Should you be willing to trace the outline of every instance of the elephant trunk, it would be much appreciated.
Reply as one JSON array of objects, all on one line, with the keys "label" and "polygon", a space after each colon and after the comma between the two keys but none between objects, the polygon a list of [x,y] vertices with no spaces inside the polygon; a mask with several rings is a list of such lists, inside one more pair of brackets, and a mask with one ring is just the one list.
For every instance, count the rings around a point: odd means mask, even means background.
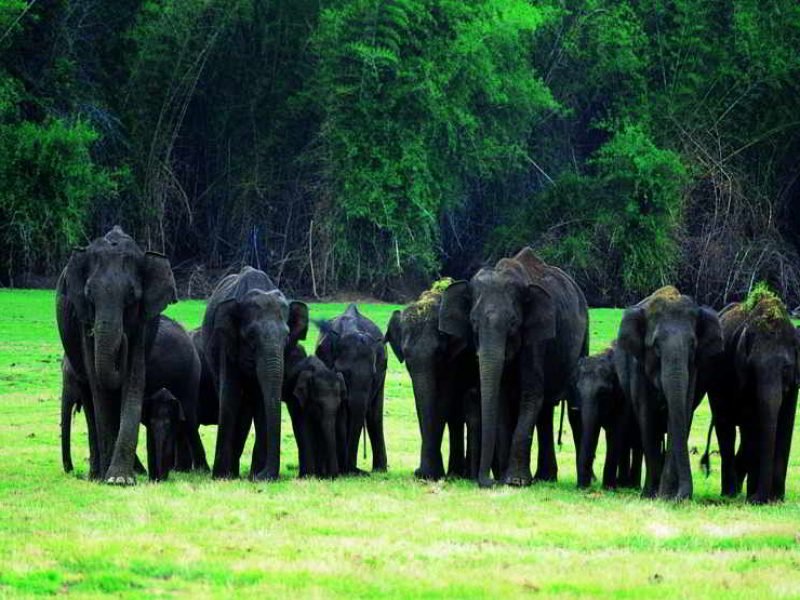
[{"label": "elephant trunk", "polygon": [[689,415],[691,400],[689,396],[689,376],[688,365],[683,352],[680,356],[666,360],[662,369],[662,388],[666,400],[668,416],[667,445],[667,465],[671,464],[672,468],[662,474],[662,481],[665,475],[678,484],[674,487],[671,482],[667,489],[662,485],[662,489],[677,499],[691,498],[693,489],[690,461],[688,451],[688,443]]},{"label": "elephant trunk", "polygon": [[105,390],[116,390],[120,388],[123,374],[127,361],[127,336],[124,335],[121,316],[106,313],[97,315],[94,326],[94,361],[96,374],[99,385]]},{"label": "elephant trunk", "polygon": [[482,339],[478,355],[481,392],[481,447],[478,480],[480,487],[487,487],[491,485],[490,471],[495,455],[496,440],[498,421],[498,407],[501,400],[500,395],[503,370],[505,362],[505,338],[499,335],[497,339]]},{"label": "elephant trunk", "polygon": [[283,383],[284,366],[283,349],[277,348],[258,361],[257,366],[258,380],[263,402],[263,406],[266,429],[265,434],[264,447],[266,451],[265,464],[266,471],[258,476],[264,478],[273,479],[278,477],[280,460],[281,410],[281,395]]},{"label": "elephant trunk", "polygon": [[577,468],[577,484],[579,488],[588,488],[591,484],[594,458],[599,436],[600,428],[600,421],[598,408],[594,401],[584,401],[581,405],[581,425],[582,429]]},{"label": "elephant trunk", "polygon": [[766,383],[759,382],[756,388],[756,397],[758,408],[758,434],[754,445],[758,452],[757,479],[756,495],[748,499],[752,502],[762,504],[772,501],[778,415],[783,395],[779,377],[771,375],[762,379],[769,381],[777,381],[777,383]]},{"label": "elephant trunk", "polygon": [[437,412],[437,396],[436,375],[434,369],[427,366],[415,370],[412,379],[412,383],[421,438],[420,466],[416,473],[417,476],[426,479],[438,479],[444,476],[444,470],[441,450],[441,446],[444,427],[444,420]]},{"label": "elephant trunk", "polygon": [[321,425],[321,430],[322,436],[321,443],[324,449],[324,462],[325,476],[334,478],[339,475],[338,449],[337,442],[336,415],[325,416]]}]

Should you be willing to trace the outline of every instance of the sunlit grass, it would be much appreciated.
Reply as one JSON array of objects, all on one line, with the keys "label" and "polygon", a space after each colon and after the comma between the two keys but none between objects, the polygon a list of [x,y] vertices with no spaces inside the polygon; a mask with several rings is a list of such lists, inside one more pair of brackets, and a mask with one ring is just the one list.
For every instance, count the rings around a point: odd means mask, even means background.
[{"label": "sunlit grass", "polygon": [[[61,472],[59,445],[60,346],[54,322],[52,292],[0,292],[0,596],[69,593],[81,595],[189,595],[344,596],[514,596],[527,593],[571,597],[605,593],[625,597],[798,597],[800,588],[800,452],[794,443],[786,504],[751,508],[740,499],[720,501],[717,456],[712,478],[702,478],[694,455],[696,501],[679,505],[640,500],[635,493],[580,492],[575,489],[574,450],[568,430],[558,454],[560,482],[522,490],[502,488],[484,492],[465,482],[421,483],[410,476],[418,461],[419,439],[410,382],[404,369],[391,355],[387,380],[386,431],[390,472],[385,475],[333,481],[295,480],[297,459],[289,421],[284,419],[282,477],[278,483],[214,482],[198,475],[175,475],[165,484],[142,483],[133,489],[114,489],[85,481],[87,451],[83,417],[77,418],[72,448],[79,477]],[[611,309],[592,310],[592,351],[603,349],[614,336],[621,312]],[[191,328],[199,324],[204,307],[202,302],[183,302],[168,312]],[[702,452],[709,416],[705,402],[696,414],[689,446]],[[368,304],[362,310],[384,327],[394,306]],[[312,305],[312,316],[319,319],[340,313],[344,304]],[[207,451],[213,457],[214,427],[201,430]],[[307,346],[311,351],[317,333],[312,329]]]}]

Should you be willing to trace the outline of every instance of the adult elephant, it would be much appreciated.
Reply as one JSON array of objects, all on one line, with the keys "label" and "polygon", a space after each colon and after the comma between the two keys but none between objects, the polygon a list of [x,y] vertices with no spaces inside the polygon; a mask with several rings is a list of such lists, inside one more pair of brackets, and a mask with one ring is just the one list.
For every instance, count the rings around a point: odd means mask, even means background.
[{"label": "adult elephant", "polygon": [[202,338],[205,358],[213,375],[219,398],[219,423],[213,473],[214,478],[233,478],[239,476],[239,462],[251,423],[255,422],[256,439],[252,457],[250,477],[254,480],[270,480],[278,478],[280,461],[281,397],[284,372],[284,355],[287,346],[293,346],[306,337],[308,326],[308,308],[303,302],[289,301],[264,272],[245,266],[238,274],[231,274],[221,280],[210,297],[202,326]]},{"label": "adult elephant", "polygon": [[[155,397],[164,403],[165,395],[158,393],[164,388],[178,401],[183,418],[177,423],[175,433],[176,449],[186,453],[185,469],[209,470],[205,453],[199,434],[197,418],[199,385],[201,376],[201,363],[190,338],[185,329],[177,322],[161,314],[157,320],[157,330],[146,362],[145,393],[145,403]],[[90,398],[89,383],[76,373],[66,356],[63,365],[62,412],[62,462],[66,472],[71,471],[70,440],[71,416],[73,407],[84,407]],[[86,419],[89,436],[90,466],[97,462],[97,434],[93,423]],[[163,448],[164,442],[160,439],[156,445]],[[143,405],[143,416],[147,407]]]},{"label": "adult elephant", "polygon": [[[746,476],[748,502],[760,503],[783,500],[800,380],[800,334],[793,326],[783,303],[769,292],[756,291],[746,302],[729,305],[719,314],[726,349],[715,362],[708,392],[719,445],[722,471],[722,495],[733,496],[738,493]],[[741,433],[740,454],[734,457],[734,450],[737,426]]]},{"label": "adult elephant", "polygon": [[145,252],[117,226],[87,247],[74,252],[57,282],[56,309],[59,332],[66,357],[79,377],[87,382],[89,390],[84,406],[86,417],[97,431],[97,460],[90,472],[91,478],[102,478],[109,484],[130,485],[135,483],[134,466],[145,384],[146,360],[158,327],[158,316],[169,303],[176,301],[176,288],[168,259],[160,254]]},{"label": "adult elephant", "polygon": [[[614,354],[615,366],[624,395],[632,405],[639,424],[646,466],[646,480],[641,494],[645,497],[659,496],[676,500],[690,498],[693,490],[688,448],[688,438],[693,412],[705,393],[710,361],[722,351],[723,343],[719,320],[714,310],[699,306],[689,297],[681,294],[675,287],[665,286],[625,311],[619,330]],[[661,450],[665,432],[667,436],[666,454]]]},{"label": "adult elephant", "polygon": [[387,366],[387,355],[383,340],[384,335],[376,324],[361,314],[355,304],[350,304],[343,314],[329,321],[319,321],[321,333],[316,349],[316,355],[329,368],[343,375],[348,393],[346,404],[347,408],[346,463],[339,468],[345,473],[362,473],[357,467],[357,459],[360,434],[365,425],[370,439],[373,458],[373,471],[387,471],[387,459],[383,427],[384,386]]},{"label": "adult elephant", "polygon": [[[565,397],[572,372],[579,358],[588,352],[588,309],[582,291],[566,273],[545,263],[528,247],[512,258],[501,259],[494,267],[480,269],[469,281],[458,281],[449,286],[443,294],[439,319],[439,329],[465,345],[476,347],[479,366],[481,417],[481,447],[478,480],[480,487],[491,486],[490,468],[508,484],[520,486],[531,484],[530,457],[534,425],[538,425],[539,443],[538,479],[555,480],[557,473],[553,435],[553,410],[558,401]],[[575,411],[570,411],[573,433],[579,446],[580,428]]]},{"label": "adult elephant", "polygon": [[[444,477],[445,473],[441,449],[445,425],[449,432],[449,455],[447,476],[476,478],[479,447],[480,410],[476,391],[479,387],[478,364],[474,350],[460,340],[439,331],[439,317],[443,291],[451,280],[441,280],[421,295],[419,299],[401,311],[393,311],[385,337],[400,362],[404,362],[411,377],[421,438],[420,463],[414,474],[419,478],[435,480]],[[465,424],[467,427],[467,446],[465,454],[464,437]]]}]

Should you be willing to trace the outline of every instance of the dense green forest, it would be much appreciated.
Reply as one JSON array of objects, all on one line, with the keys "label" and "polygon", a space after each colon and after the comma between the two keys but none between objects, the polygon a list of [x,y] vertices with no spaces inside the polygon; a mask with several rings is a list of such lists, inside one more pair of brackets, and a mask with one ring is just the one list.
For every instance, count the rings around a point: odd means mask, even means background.
[{"label": "dense green forest", "polygon": [[800,5],[794,0],[469,0],[0,0],[0,282],[19,285],[36,275],[56,274],[71,249],[118,223],[150,248],[168,253],[183,285],[198,294],[220,269],[246,262],[266,269],[291,293],[322,296],[352,290],[388,298],[409,294],[441,272],[458,277],[527,243],[577,277],[592,304],[627,302],[668,281],[714,306],[739,297],[757,280],[766,279],[794,303],[800,299]]}]

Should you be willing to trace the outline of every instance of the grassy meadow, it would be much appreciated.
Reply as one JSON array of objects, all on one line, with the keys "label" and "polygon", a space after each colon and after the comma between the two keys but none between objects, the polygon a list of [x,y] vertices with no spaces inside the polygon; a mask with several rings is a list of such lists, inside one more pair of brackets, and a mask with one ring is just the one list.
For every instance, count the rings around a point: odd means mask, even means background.
[{"label": "grassy meadow", "polygon": [[[153,485],[142,479],[134,489],[114,488],[86,481],[88,450],[83,416],[76,417],[72,449],[78,475],[62,473],[59,446],[60,345],[55,325],[52,291],[0,291],[0,597],[63,594],[98,596],[109,593],[125,597],[178,596],[208,597],[255,596],[369,597],[383,594],[404,597],[489,597],[537,594],[548,598],[605,595],[651,598],[700,597],[751,598],[800,597],[800,440],[795,440],[785,504],[759,507],[719,498],[719,458],[714,456],[712,478],[703,478],[698,466],[710,416],[705,401],[696,414],[690,442],[695,480],[695,501],[679,504],[640,500],[636,493],[575,490],[575,451],[567,428],[559,453],[559,482],[522,489],[498,488],[485,492],[464,481],[418,482],[411,475],[418,462],[419,438],[410,380],[403,366],[391,355],[387,380],[385,425],[389,463],[389,474],[333,481],[296,480],[297,457],[288,417],[284,409],[281,480],[275,483],[217,482],[195,474],[173,474],[168,483]],[[592,351],[601,350],[615,334],[621,310],[592,310]],[[205,304],[188,300],[167,311],[190,328],[199,325]],[[364,305],[362,310],[384,328],[395,306]],[[313,317],[338,315],[344,304],[312,305]],[[213,457],[215,427],[201,430],[210,461]],[[317,331],[312,328],[306,347],[313,348]],[[146,462],[143,434],[138,455]],[[241,466],[249,463],[249,446]]]}]

